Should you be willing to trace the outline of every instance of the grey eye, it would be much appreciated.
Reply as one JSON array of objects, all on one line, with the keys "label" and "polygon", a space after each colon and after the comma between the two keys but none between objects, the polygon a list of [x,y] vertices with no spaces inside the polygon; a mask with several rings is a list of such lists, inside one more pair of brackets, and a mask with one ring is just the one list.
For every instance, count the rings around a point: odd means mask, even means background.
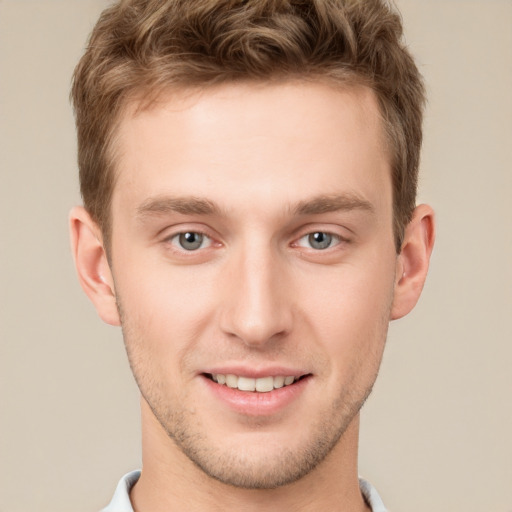
[{"label": "grey eye", "polygon": [[308,242],[311,247],[315,249],[320,250],[328,248],[331,246],[333,239],[333,235],[323,232],[316,232],[308,235]]},{"label": "grey eye", "polygon": [[178,242],[180,246],[184,249],[188,251],[193,251],[198,249],[202,247],[205,237],[203,234],[195,232],[186,232],[178,235]]}]

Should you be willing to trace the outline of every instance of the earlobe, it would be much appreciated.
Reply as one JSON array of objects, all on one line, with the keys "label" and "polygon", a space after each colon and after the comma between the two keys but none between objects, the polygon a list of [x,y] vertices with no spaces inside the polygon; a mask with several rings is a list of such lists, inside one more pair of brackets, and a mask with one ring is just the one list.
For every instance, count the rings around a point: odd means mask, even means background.
[{"label": "earlobe", "polygon": [[102,320],[111,325],[120,325],[120,320],[116,300],[113,278],[102,241],[101,232],[98,226],[83,207],[74,207],[70,213],[70,231],[72,251],[80,284],[87,295],[94,305]]},{"label": "earlobe", "polygon": [[397,319],[406,315],[413,309],[419,298],[425,282],[435,238],[435,232],[434,213],[431,207],[427,205],[419,205],[415,210],[411,221],[406,227],[402,249],[397,261],[397,272],[394,295],[394,299],[391,314],[391,319]]}]

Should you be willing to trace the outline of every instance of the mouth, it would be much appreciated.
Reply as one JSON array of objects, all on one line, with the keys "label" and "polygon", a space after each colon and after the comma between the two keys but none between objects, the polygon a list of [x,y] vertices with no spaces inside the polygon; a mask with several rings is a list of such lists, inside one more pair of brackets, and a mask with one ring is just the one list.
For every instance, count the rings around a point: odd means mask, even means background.
[{"label": "mouth", "polygon": [[240,391],[256,393],[268,393],[276,389],[280,389],[286,387],[291,386],[297,382],[306,378],[309,374],[298,376],[266,376],[255,378],[233,375],[235,374],[219,374],[205,373],[204,376],[217,384],[233,389],[237,389]]}]

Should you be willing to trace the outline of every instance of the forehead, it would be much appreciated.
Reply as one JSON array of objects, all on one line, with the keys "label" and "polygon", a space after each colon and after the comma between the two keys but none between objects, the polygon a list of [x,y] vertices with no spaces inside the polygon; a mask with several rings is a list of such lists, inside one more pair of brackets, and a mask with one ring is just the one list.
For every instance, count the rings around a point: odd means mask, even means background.
[{"label": "forehead", "polygon": [[309,190],[311,194],[352,193],[377,201],[390,195],[389,157],[377,101],[373,91],[363,86],[336,88],[325,83],[297,82],[273,84],[247,83],[217,86],[198,91],[171,91],[146,109],[140,109],[136,103],[129,104],[120,123],[118,135],[118,154],[113,204],[117,197],[130,197],[132,201],[163,194],[204,196],[214,201],[240,200],[241,207],[248,198],[272,197],[280,203],[304,194]]}]

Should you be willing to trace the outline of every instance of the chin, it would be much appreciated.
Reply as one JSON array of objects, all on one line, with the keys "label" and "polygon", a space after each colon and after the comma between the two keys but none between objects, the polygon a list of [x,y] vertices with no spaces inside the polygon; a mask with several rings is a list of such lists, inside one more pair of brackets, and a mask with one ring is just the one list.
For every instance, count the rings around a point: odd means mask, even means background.
[{"label": "chin", "polygon": [[186,454],[192,462],[208,476],[228,486],[244,489],[274,489],[291,484],[301,479],[315,469],[329,453],[331,449],[322,449],[299,453],[291,450],[282,450],[277,454],[269,454],[265,456],[258,456],[247,453],[241,455],[237,453],[218,456],[214,459],[197,456],[197,454]]},{"label": "chin", "polygon": [[349,414],[337,416],[337,421],[312,424],[301,436],[288,432],[277,437],[275,432],[245,433],[239,438],[231,436],[223,441],[210,438],[198,429],[193,433],[190,428],[176,428],[176,423],[172,430],[166,429],[168,434],[183,454],[206,475],[228,486],[244,489],[274,489],[291,484],[303,478],[324,462],[327,457],[340,441],[359,410],[359,403]]}]

